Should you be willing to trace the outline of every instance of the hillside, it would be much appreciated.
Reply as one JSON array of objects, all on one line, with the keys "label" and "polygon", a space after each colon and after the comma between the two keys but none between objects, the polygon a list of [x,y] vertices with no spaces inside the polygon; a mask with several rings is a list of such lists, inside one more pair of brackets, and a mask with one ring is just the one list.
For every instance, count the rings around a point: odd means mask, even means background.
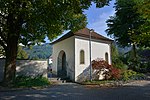
[{"label": "hillside", "polygon": [[27,53],[29,57],[27,58],[30,59],[48,59],[52,53],[52,46],[49,44],[47,43],[45,44],[33,46],[30,48],[25,47],[27,48],[23,48],[23,51],[24,49]]}]

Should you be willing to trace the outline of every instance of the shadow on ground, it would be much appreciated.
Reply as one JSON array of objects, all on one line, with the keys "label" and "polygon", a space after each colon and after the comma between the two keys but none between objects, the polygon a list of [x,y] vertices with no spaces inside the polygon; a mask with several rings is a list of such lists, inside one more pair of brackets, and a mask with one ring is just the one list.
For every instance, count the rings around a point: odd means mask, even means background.
[{"label": "shadow on ground", "polygon": [[32,89],[24,90],[5,91],[1,91],[0,94],[0,100],[26,100],[24,99],[31,100],[150,100],[150,84],[148,84],[141,86],[129,86],[110,88],[90,88],[76,84],[72,83],[68,83],[70,84],[65,84],[52,86],[48,88],[37,90]]}]

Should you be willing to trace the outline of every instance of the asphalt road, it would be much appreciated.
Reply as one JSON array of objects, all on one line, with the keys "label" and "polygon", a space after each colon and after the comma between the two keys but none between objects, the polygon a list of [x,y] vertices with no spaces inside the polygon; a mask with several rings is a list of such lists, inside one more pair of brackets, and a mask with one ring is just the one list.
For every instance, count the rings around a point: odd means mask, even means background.
[{"label": "asphalt road", "polygon": [[12,90],[0,91],[0,100],[150,100],[150,84],[148,84],[140,86],[130,86],[107,88],[109,87],[103,88],[93,88],[76,84],[72,83],[68,84],[65,84],[52,86],[47,88],[38,90],[34,89],[16,90]]}]

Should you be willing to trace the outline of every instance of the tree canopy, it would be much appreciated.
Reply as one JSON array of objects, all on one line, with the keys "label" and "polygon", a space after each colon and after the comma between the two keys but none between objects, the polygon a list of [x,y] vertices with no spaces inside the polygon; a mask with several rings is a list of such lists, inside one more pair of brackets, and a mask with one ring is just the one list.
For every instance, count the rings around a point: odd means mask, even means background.
[{"label": "tree canopy", "polygon": [[17,53],[17,47],[18,43],[21,43],[25,45],[34,44],[40,42],[44,42],[44,39],[47,35],[50,40],[52,40],[53,39],[64,31],[69,29],[73,31],[75,31],[82,28],[86,26],[87,22],[86,19],[86,15],[82,14],[84,10],[89,8],[93,1],[95,3],[97,7],[103,7],[103,6],[108,4],[110,0],[1,0],[0,3],[0,45],[4,48],[6,55],[6,61],[4,75],[4,82],[6,83],[10,83],[14,80],[15,76],[16,61]]},{"label": "tree canopy", "polygon": [[[148,22],[149,18],[148,18],[146,13],[140,12],[140,5],[138,5],[137,0],[116,0],[115,8],[116,12],[115,15],[110,17],[107,21],[108,29],[106,31],[108,35],[113,35],[119,45],[124,47],[127,46],[131,46],[131,44],[134,44],[140,46],[150,46],[150,40],[148,38],[150,34],[149,31],[150,29],[146,27],[148,27],[150,26]],[[145,9],[147,6],[147,5],[142,9]],[[141,27],[142,25],[143,27],[143,28]],[[146,1],[145,3],[147,4]],[[144,16],[146,17],[141,17]],[[148,13],[150,13],[149,11]]]},{"label": "tree canopy", "polygon": [[138,38],[137,40],[141,40],[137,42],[143,41],[141,43],[142,45],[146,45],[148,48],[150,45],[150,0],[135,0],[136,4],[135,8],[137,8],[137,12],[139,13],[141,18],[145,20],[145,23],[140,26],[138,30],[142,32],[142,33]]}]

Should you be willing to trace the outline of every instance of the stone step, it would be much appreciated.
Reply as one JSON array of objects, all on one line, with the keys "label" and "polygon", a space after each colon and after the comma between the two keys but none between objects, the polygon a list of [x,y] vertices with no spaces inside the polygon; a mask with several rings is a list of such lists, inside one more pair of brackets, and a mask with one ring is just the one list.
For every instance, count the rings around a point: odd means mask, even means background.
[{"label": "stone step", "polygon": [[53,77],[51,78],[47,78],[50,80],[55,80],[53,81],[57,80],[55,81],[60,80],[61,80],[61,78]]},{"label": "stone step", "polygon": [[66,80],[62,80],[61,78],[49,78],[49,80],[53,83],[59,84],[64,83],[66,83]]}]

